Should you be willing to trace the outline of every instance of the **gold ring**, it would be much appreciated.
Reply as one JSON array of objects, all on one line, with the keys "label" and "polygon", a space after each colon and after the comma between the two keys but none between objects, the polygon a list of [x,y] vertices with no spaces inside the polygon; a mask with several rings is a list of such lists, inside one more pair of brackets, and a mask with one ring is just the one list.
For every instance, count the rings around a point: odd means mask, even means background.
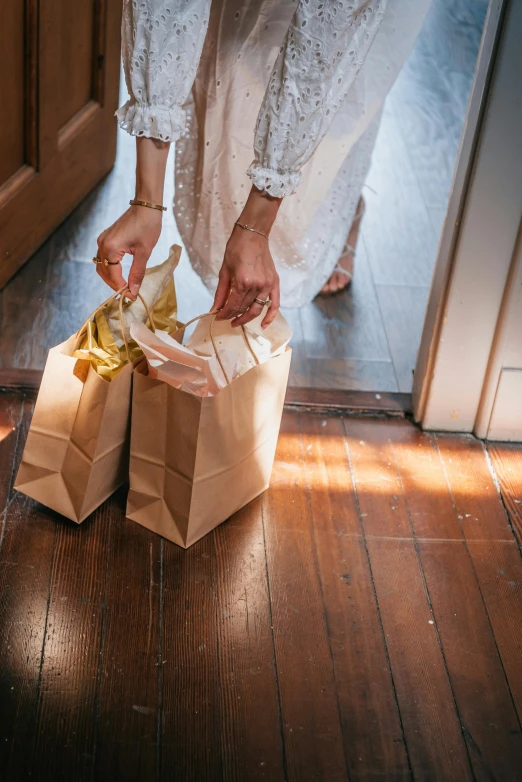
[{"label": "gold ring", "polygon": [[112,262],[107,259],[107,258],[103,259],[103,260],[98,257],[100,256],[96,256],[91,260],[96,264],[103,264],[104,266],[113,265],[117,265],[121,262],[119,261]]},{"label": "gold ring", "polygon": [[263,300],[259,298],[255,298],[254,301],[262,306],[268,305],[269,307],[272,303],[272,301],[268,298],[265,300]]}]

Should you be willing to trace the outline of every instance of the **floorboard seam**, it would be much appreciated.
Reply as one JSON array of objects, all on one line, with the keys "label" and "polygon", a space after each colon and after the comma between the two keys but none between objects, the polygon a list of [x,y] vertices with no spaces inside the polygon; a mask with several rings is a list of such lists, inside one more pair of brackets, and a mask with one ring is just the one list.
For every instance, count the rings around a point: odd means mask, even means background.
[{"label": "floorboard seam", "polygon": [[343,428],[345,433],[344,440],[345,446],[356,507],[367,559],[372,589],[377,610],[378,619],[382,637],[387,662],[393,690],[395,703],[396,707],[403,740],[411,779],[414,780],[414,777],[409,748],[407,743],[402,716],[397,693],[396,685],[388,649],[376,587],[372,565],[367,543],[367,539],[363,519],[364,515],[361,510],[358,493],[353,473],[351,455],[344,417],[343,420]]},{"label": "floorboard seam", "polygon": [[22,432],[25,407],[27,401],[25,393],[22,397],[19,419],[16,429],[17,428],[16,438],[11,467],[11,472],[8,495],[8,502],[4,510],[6,511],[8,506],[13,496],[15,477],[15,468],[18,456],[21,436]]},{"label": "floorboard seam", "polygon": [[491,476],[506,516],[508,525],[513,535],[514,541],[518,549],[521,556],[522,556],[522,551],[521,542],[517,534],[517,531],[512,522],[510,513],[505,501],[501,483],[496,473],[496,471],[485,441],[480,441]]},{"label": "floorboard seam", "polygon": [[282,758],[282,762],[285,782],[289,780],[283,719],[283,713],[279,677],[273,624],[272,601],[268,563],[268,559],[266,543],[265,521],[264,512],[264,499],[261,495],[260,509],[263,533],[263,541],[265,557],[265,568],[268,598],[269,617],[271,633],[274,671],[278,703]]},{"label": "floorboard seam", "polygon": [[37,683],[36,686],[36,696],[33,717],[34,731],[32,745],[32,754],[34,754],[37,742],[38,732],[38,718],[41,695],[41,683],[42,681],[48,623],[50,607],[51,589],[56,556],[57,524],[54,524],[53,547],[50,568],[48,583],[45,619],[43,631],[42,645]]},{"label": "floorboard seam", "polygon": [[[333,533],[321,530],[316,534],[337,538],[344,538],[356,540],[364,539],[391,542],[410,542],[415,541],[429,543],[449,543],[465,545],[468,544],[478,544],[493,543],[502,544],[508,546],[518,546],[515,540],[496,539],[474,539],[466,540],[464,537],[460,538],[440,538],[400,536],[373,535],[358,533],[347,533],[345,532]],[[297,534],[304,534],[305,531],[279,526],[277,530]],[[361,514],[364,519],[367,514]]]},{"label": "floorboard seam", "polygon": [[11,464],[11,469],[9,479],[9,488],[6,497],[6,501],[3,509],[0,515],[2,526],[0,532],[0,557],[3,545],[7,523],[7,514],[15,495],[13,494],[14,474],[16,462],[18,455],[19,446],[25,405],[25,396],[22,399],[19,417],[16,429],[15,444],[13,451],[13,456]]},{"label": "floorboard seam", "polygon": [[385,319],[377,289],[377,284],[375,281],[373,270],[370,262],[369,261],[368,249],[364,234],[361,230],[361,240],[364,244],[365,254],[368,259],[368,263],[371,281],[374,289],[375,298],[379,311],[388,350],[398,391],[400,393],[401,391],[397,369],[394,360]]},{"label": "floorboard seam", "polygon": [[157,782],[160,782],[162,770],[162,736],[163,714],[163,695],[164,677],[162,657],[164,634],[164,557],[165,539],[162,537],[160,541],[160,573],[159,596],[159,621],[158,644],[157,656],[158,676],[158,707],[156,737],[156,748]]},{"label": "floorboard seam", "polygon": [[[217,691],[220,694],[224,692],[222,685],[222,678],[220,662],[220,623],[221,619],[220,614],[220,597],[218,584],[220,568],[219,567],[219,559],[217,543],[217,535],[213,535],[211,539],[212,551],[211,570],[215,587],[212,592],[214,612],[216,622],[215,631],[216,635],[215,639],[216,649],[216,669]],[[225,782],[224,771],[225,762],[224,757],[224,747],[222,727],[223,727],[223,700],[219,697],[219,708],[220,724],[219,728],[220,742],[220,776],[221,782]]]},{"label": "floorboard seam", "polygon": [[102,614],[98,660],[98,666],[94,707],[94,725],[93,748],[93,757],[91,778],[92,782],[96,782],[96,758],[98,746],[100,709],[100,701],[101,685],[103,673],[104,652],[107,623],[107,589],[109,574],[109,564],[113,526],[113,522],[110,514],[106,514],[109,516],[109,528],[107,540],[107,549],[105,557],[105,569],[103,589]]}]

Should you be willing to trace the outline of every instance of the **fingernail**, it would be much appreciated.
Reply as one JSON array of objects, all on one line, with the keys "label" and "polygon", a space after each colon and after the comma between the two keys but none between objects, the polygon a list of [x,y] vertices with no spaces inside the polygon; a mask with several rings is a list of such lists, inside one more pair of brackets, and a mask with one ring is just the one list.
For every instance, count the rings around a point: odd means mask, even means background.
[{"label": "fingernail", "polygon": [[132,295],[136,297],[139,291],[139,285],[135,283],[129,286],[129,289]]}]

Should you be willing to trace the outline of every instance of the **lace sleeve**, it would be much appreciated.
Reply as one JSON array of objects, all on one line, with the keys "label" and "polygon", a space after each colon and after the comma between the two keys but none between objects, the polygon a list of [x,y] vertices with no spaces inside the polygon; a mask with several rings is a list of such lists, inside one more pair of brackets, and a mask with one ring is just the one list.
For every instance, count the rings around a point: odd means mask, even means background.
[{"label": "lace sleeve", "polygon": [[122,22],[122,52],[126,82],[130,98],[116,113],[120,126],[133,135],[155,138],[165,141],[175,141],[183,133],[185,125],[185,113],[182,108],[194,81],[208,24],[210,0],[124,0]]},{"label": "lace sleeve", "polygon": [[302,166],[308,161],[327,132],[366,57],[383,17],[388,0],[300,0],[274,66],[257,121],[254,142],[255,158],[247,173],[256,187],[278,197],[292,194],[300,183]]}]

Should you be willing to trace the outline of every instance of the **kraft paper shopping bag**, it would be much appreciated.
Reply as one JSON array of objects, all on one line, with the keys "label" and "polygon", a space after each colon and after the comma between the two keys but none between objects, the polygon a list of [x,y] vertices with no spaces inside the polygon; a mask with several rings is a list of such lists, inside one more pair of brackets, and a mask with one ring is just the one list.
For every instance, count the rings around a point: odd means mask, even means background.
[{"label": "kraft paper shopping bag", "polygon": [[227,382],[215,394],[204,396],[148,375],[148,364],[144,361],[135,368],[133,386],[132,419],[129,473],[130,487],[127,506],[127,517],[185,548],[190,546],[267,488],[270,480],[290,367],[291,351],[289,347],[260,363],[253,353],[254,366],[230,382],[217,350],[216,355]]},{"label": "kraft paper shopping bag", "polygon": [[[123,290],[108,298],[90,317],[77,334],[50,350],[15,485],[16,489],[76,522],[80,523],[121,485],[127,480],[130,425],[129,421],[133,364],[130,360],[129,348],[123,317]],[[119,303],[125,346],[121,351],[113,343],[108,330],[99,316],[103,309],[120,295]],[[97,342],[81,350],[86,334],[93,334],[93,317],[98,317]],[[102,328],[106,331],[104,344],[100,347]],[[141,299],[148,316],[152,318],[145,301]]]}]

